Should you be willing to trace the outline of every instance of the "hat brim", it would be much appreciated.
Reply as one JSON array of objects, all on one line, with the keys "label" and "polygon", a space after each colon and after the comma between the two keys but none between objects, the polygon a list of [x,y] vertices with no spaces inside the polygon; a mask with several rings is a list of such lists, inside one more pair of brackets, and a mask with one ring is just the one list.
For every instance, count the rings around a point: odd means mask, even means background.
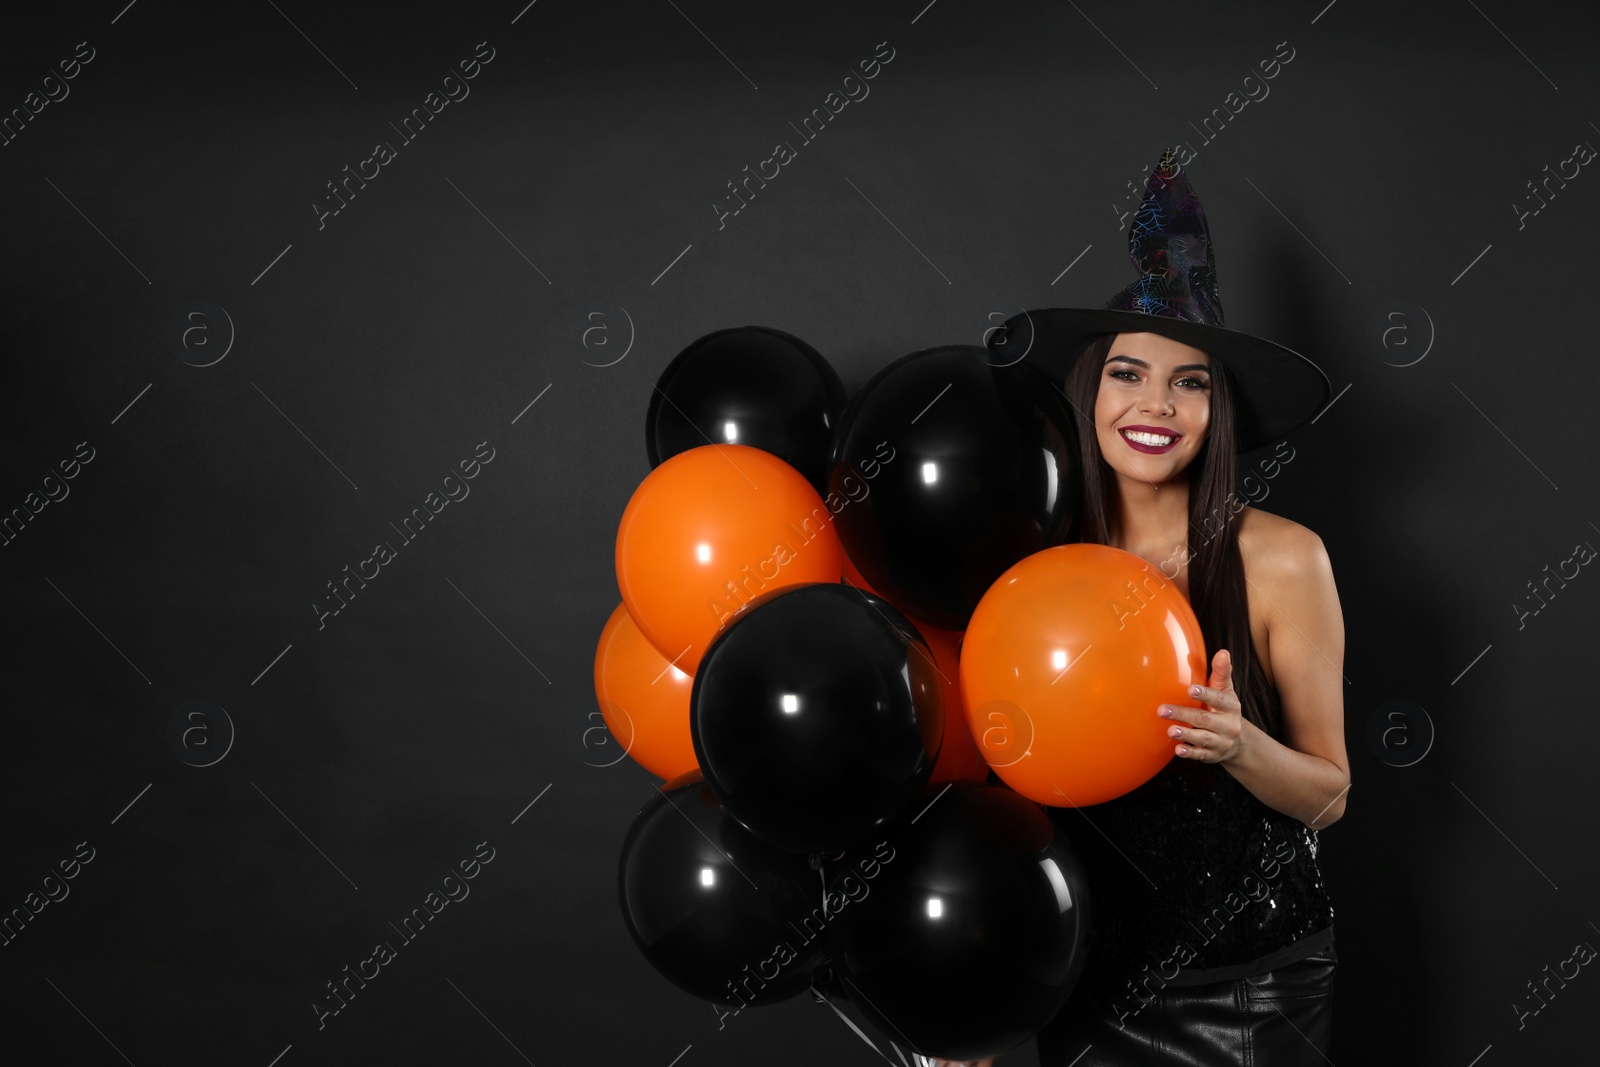
[{"label": "hat brim", "polygon": [[1287,435],[1320,412],[1332,396],[1331,381],[1314,361],[1281,345],[1248,334],[1209,325],[1119,309],[1051,308],[1026,311],[1007,320],[1003,329],[990,333],[989,349],[1009,362],[1024,362],[1057,383],[1062,382],[1077,351],[1096,335],[1138,332],[1155,332],[1201,350],[1227,363],[1235,389],[1237,452],[1250,452]]}]

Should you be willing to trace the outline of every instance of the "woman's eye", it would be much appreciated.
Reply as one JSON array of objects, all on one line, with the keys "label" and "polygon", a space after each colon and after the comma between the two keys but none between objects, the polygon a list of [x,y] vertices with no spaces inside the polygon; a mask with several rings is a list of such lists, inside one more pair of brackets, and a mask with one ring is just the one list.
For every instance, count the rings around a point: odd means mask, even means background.
[{"label": "woman's eye", "polygon": [[[1201,391],[1210,387],[1207,381],[1193,377],[1180,378],[1179,384],[1193,391]],[[1109,372],[1109,376],[1115,379],[1126,381],[1138,381],[1138,376],[1135,372],[1125,369],[1120,369]],[[1121,378],[1124,374],[1127,378]]]}]

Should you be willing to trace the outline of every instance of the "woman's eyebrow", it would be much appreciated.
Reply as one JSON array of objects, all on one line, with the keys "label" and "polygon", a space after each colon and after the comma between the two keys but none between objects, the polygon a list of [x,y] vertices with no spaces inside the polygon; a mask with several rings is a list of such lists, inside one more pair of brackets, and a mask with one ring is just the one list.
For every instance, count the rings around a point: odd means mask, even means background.
[{"label": "woman's eyebrow", "polygon": [[[1145,361],[1132,356],[1118,355],[1111,357],[1105,362],[1109,363],[1116,362],[1125,362],[1149,370],[1149,364]],[[1194,370],[1210,371],[1209,365],[1192,363],[1178,366],[1173,369],[1172,373]]]}]

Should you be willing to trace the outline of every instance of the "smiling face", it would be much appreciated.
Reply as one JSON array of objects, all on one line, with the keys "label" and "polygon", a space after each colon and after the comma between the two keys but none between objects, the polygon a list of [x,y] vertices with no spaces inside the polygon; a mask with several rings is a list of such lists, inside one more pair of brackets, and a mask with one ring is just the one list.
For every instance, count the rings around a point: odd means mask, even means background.
[{"label": "smiling face", "polygon": [[1117,334],[1101,370],[1095,410],[1095,422],[1100,450],[1107,463],[1122,476],[1158,484],[1176,476],[1192,462],[1206,439],[1211,409],[1211,385],[1210,358],[1206,352],[1153,332]]}]

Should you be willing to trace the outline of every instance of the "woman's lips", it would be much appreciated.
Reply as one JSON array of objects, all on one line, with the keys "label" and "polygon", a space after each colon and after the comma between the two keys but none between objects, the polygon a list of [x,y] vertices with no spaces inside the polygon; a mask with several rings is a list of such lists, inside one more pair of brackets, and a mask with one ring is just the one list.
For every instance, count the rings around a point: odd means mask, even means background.
[{"label": "woman's lips", "polygon": [[[1181,436],[1175,437],[1170,444],[1163,446],[1152,445],[1130,439],[1126,428],[1118,431],[1128,445],[1138,452],[1149,454],[1164,454],[1174,448],[1182,440]],[[1172,436],[1168,434],[1163,436]]]}]

